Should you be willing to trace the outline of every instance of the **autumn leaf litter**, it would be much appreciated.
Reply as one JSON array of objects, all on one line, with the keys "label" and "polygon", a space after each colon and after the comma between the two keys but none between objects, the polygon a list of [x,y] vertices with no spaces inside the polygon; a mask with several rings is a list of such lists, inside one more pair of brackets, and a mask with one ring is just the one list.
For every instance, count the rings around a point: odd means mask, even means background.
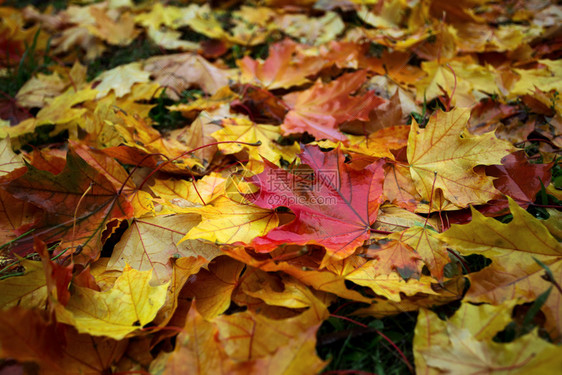
[{"label": "autumn leaf litter", "polygon": [[[463,1],[453,6],[444,1],[410,2],[394,0],[367,5],[360,1],[281,2],[236,2],[228,7],[183,3],[109,1],[90,4],[67,4],[65,8],[0,7],[0,250],[0,343],[1,367],[42,374],[109,373],[259,373],[268,374],[353,373],[556,373],[562,366],[562,231],[561,227],[562,189],[562,100],[558,91],[562,77],[559,32],[562,8],[555,3]],[[402,337],[397,334],[406,320],[412,323]]]}]

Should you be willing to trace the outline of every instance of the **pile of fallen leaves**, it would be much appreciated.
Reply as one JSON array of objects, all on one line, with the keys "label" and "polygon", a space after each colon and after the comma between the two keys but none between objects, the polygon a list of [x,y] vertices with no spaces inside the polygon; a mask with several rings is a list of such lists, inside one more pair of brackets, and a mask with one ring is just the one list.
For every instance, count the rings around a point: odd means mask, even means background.
[{"label": "pile of fallen leaves", "polygon": [[[231,1],[215,8],[206,3],[109,1],[55,8],[0,8],[0,170],[0,352],[6,366],[47,374],[168,373],[312,374],[328,366],[316,353],[318,328],[344,305],[353,308],[341,319],[381,318],[405,312],[417,313],[413,352],[417,373],[554,373],[562,367],[562,162],[562,99],[558,91],[562,86],[562,7],[554,1],[408,0]],[[106,64],[110,55],[143,52],[143,46],[152,46],[146,57],[114,66]]]}]

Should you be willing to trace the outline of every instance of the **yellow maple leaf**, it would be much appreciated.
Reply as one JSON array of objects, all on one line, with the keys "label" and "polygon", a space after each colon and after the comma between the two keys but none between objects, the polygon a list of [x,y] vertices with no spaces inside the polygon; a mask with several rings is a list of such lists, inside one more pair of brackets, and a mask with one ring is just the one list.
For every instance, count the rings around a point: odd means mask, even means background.
[{"label": "yellow maple leaf", "polygon": [[344,278],[356,284],[370,288],[376,294],[394,302],[399,302],[403,299],[403,295],[412,296],[418,293],[431,294],[439,294],[432,290],[431,284],[436,281],[430,277],[422,275],[418,280],[414,279],[404,280],[397,272],[393,272],[385,274],[382,270],[378,260],[373,260],[367,262],[351,272]]},{"label": "yellow maple leaf", "polygon": [[191,284],[189,290],[184,291],[183,296],[195,298],[197,305],[197,309],[202,316],[207,319],[213,319],[224,313],[230,306],[233,292],[238,287],[241,274],[245,267],[245,264],[226,256],[223,256],[218,258],[208,266],[208,270],[204,269],[200,270],[197,274],[197,283]]},{"label": "yellow maple leaf", "polygon": [[216,338],[218,334],[218,330],[215,324],[205,319],[197,310],[194,303],[188,312],[182,332],[177,336],[175,349],[170,355],[165,357],[165,362],[161,363],[163,374],[168,375],[193,373],[204,374],[221,373],[225,372],[230,374],[234,374],[235,362],[229,359],[222,345]]},{"label": "yellow maple leaf", "polygon": [[155,30],[159,30],[162,25],[174,29],[186,25],[186,21],[195,16],[199,9],[199,5],[193,4],[187,7],[165,6],[158,2],[153,5],[152,9],[148,12],[141,13],[135,16],[135,22],[149,29]]},{"label": "yellow maple leaf", "polygon": [[96,25],[85,25],[91,34],[96,36],[101,39],[106,41],[110,44],[114,45],[125,46],[131,43],[140,32],[134,28],[134,20],[130,13],[126,12],[121,14],[117,20],[113,18],[103,10],[99,8],[92,7],[90,10],[91,15],[96,19]]},{"label": "yellow maple leaf", "polygon": [[168,281],[171,277],[173,268],[170,259],[176,257],[202,256],[209,261],[221,254],[219,249],[213,244],[206,243],[200,240],[193,240],[185,241],[178,245],[179,240],[193,227],[200,222],[198,215],[192,214],[177,214],[173,215],[162,215],[137,219],[133,220],[114,250],[106,269],[124,269],[128,264],[140,270],[153,270],[155,277],[161,282]]},{"label": "yellow maple leaf", "polygon": [[394,233],[389,236],[390,239],[396,240],[409,246],[419,254],[433,276],[439,280],[443,280],[444,266],[450,262],[449,256],[444,243],[436,237],[437,232],[420,226],[413,226],[399,233]]},{"label": "yellow maple leaf", "polygon": [[274,142],[283,134],[279,126],[258,124],[243,118],[230,118],[222,121],[223,128],[210,135],[218,141],[236,141],[248,143],[255,143],[260,142],[260,146],[251,146],[238,143],[225,143],[217,145],[220,150],[227,154],[233,154],[241,151],[247,149],[251,160],[261,161],[260,156],[272,162],[277,164],[281,158],[291,163],[296,157],[300,150],[299,144],[295,143],[290,146],[281,146]]},{"label": "yellow maple leaf", "polygon": [[547,69],[542,68],[534,69],[514,69],[520,76],[519,80],[514,84],[510,91],[510,96],[515,97],[519,95],[531,94],[537,88],[543,91],[558,90],[560,89],[560,83],[562,79],[562,60],[538,60],[539,63],[546,65]]},{"label": "yellow maple leaf", "polygon": [[457,23],[451,27],[455,27],[457,34],[457,43],[460,50],[464,52],[488,52],[493,51],[498,52],[511,51],[531,41],[541,33],[541,28],[534,24],[527,25],[513,24],[494,26],[488,24],[468,23]]},{"label": "yellow maple leaf", "polygon": [[302,14],[286,14],[277,18],[275,24],[288,35],[303,43],[310,45],[318,45],[329,42],[344,30],[345,26],[339,15],[334,12],[326,12],[324,16],[317,18],[310,18]]},{"label": "yellow maple leaf", "polygon": [[418,318],[414,343],[414,349],[417,373],[433,373],[478,374],[483,373],[490,374],[501,373],[507,370],[511,373],[520,374],[532,373],[553,374],[562,366],[562,347],[550,343],[540,338],[536,330],[508,343],[497,343],[492,340],[496,333],[504,329],[505,325],[511,320],[511,312],[515,301],[508,301],[505,305],[495,306],[484,305],[473,306],[465,302],[452,318],[445,322],[439,319],[435,313],[422,309]]},{"label": "yellow maple leaf", "polygon": [[21,263],[25,270],[24,275],[16,277],[11,277],[0,281],[0,290],[3,290],[0,294],[0,308],[5,309],[13,306],[17,306],[25,308],[43,308],[48,296],[46,276],[41,262],[33,261],[22,259]]},{"label": "yellow maple leaf", "polygon": [[195,51],[199,50],[199,44],[194,42],[189,41],[181,40],[181,32],[173,30],[165,30],[163,31],[155,29],[149,28],[147,32],[148,35],[151,40],[160,47],[170,50]]},{"label": "yellow maple leaf", "polygon": [[441,63],[437,61],[430,61],[422,63],[422,69],[427,73],[426,77],[416,83],[417,92],[416,97],[419,100],[431,100],[443,94],[442,88],[450,96],[452,102],[461,107],[468,107],[473,105],[475,101],[488,96],[485,94],[499,94],[500,90],[495,80],[499,80],[493,68],[489,67],[484,67],[467,58],[463,58],[450,61],[446,63]]},{"label": "yellow maple leaf", "polygon": [[223,347],[230,357],[236,360],[245,360],[262,358],[271,355],[285,345],[299,337],[311,327],[316,327],[322,321],[328,318],[329,312],[325,307],[321,306],[317,309],[311,308],[301,314],[285,319],[272,319],[262,314],[246,311],[228,315],[224,314],[214,319],[219,332],[218,339],[223,345]]},{"label": "yellow maple leaf", "polygon": [[149,323],[153,320],[165,301],[167,293],[168,283],[156,286],[151,286],[152,271],[138,271],[127,265],[112,288],[101,293],[88,288],[76,287],[65,309],[58,305],[56,311],[58,321],[75,326],[80,333],[87,333],[94,336],[105,336],[120,340],[129,334]]},{"label": "yellow maple leaf", "polygon": [[203,111],[201,110],[211,111],[223,105],[229,104],[240,96],[234,92],[227,86],[225,86],[220,89],[214,94],[210,97],[199,97],[195,100],[188,103],[181,103],[166,107],[170,110],[175,111],[180,111],[183,113],[188,113],[196,111]]},{"label": "yellow maple leaf", "polygon": [[12,149],[11,143],[9,137],[4,139],[0,140],[0,177],[5,175],[18,168],[26,166],[25,165],[21,156],[14,153]]},{"label": "yellow maple leaf", "polygon": [[196,181],[191,181],[171,179],[162,180],[158,179],[151,187],[152,192],[165,201],[180,207],[200,206],[210,203],[221,196],[225,194],[225,186],[228,178],[222,176],[218,173],[213,172]]},{"label": "yellow maple leaf", "polygon": [[84,108],[71,108],[80,103],[94,99],[98,93],[98,91],[93,89],[85,89],[77,91],[71,87],[62,94],[56,97],[38,112],[36,117],[37,121],[36,126],[47,124],[61,124],[69,122],[80,117],[88,111]]},{"label": "yellow maple leaf", "polygon": [[98,91],[97,99],[103,98],[105,96],[113,89],[117,98],[121,97],[131,92],[132,86],[136,83],[145,82],[149,82],[150,73],[143,70],[140,62],[134,62],[128,64],[122,65],[110,70],[105,71],[96,78],[95,82],[99,82],[98,86],[95,86]]},{"label": "yellow maple leaf", "polygon": [[16,98],[19,104],[25,107],[42,107],[47,104],[48,100],[60,95],[67,86],[67,84],[62,77],[57,74],[51,74],[49,75],[40,73],[30,79],[21,87],[16,96]]},{"label": "yellow maple leaf", "polygon": [[501,159],[514,149],[510,142],[497,139],[492,132],[478,136],[474,136],[467,132],[466,125],[470,114],[468,109],[456,108],[448,112],[439,112],[429,120],[425,128],[421,129],[417,123],[413,122],[409,137],[407,155],[411,175],[416,185],[417,190],[425,201],[430,201],[433,189],[440,189],[446,199],[459,207],[465,207],[470,204],[483,204],[498,196],[499,192],[493,187],[493,178],[477,173],[473,168],[477,165],[488,165],[501,164]]},{"label": "yellow maple leaf", "polygon": [[[543,222],[535,218],[509,198],[509,206],[514,219],[510,223],[504,224],[492,218],[487,217],[472,208],[472,221],[468,224],[454,225],[447,231],[436,236],[463,255],[477,253],[492,259],[492,264],[480,271],[469,275],[471,286],[465,298],[470,301],[479,302],[500,303],[513,296],[517,296],[527,301],[532,301],[552,285],[543,279],[544,270],[534,259],[538,259],[549,267],[558,283],[562,283],[562,244],[551,235]],[[559,318],[562,305],[560,298],[548,298],[543,308],[547,319],[546,326],[552,336],[557,337],[562,334],[562,326]]]},{"label": "yellow maple leaf", "polygon": [[187,208],[183,211],[190,212],[201,214],[202,222],[190,230],[182,240],[183,241],[191,239],[204,239],[213,242],[228,244],[238,242],[250,243],[254,238],[265,234],[278,225],[278,215],[273,211],[268,209],[264,209],[248,203],[240,203],[225,196],[214,201],[212,205],[208,205],[198,208]]}]

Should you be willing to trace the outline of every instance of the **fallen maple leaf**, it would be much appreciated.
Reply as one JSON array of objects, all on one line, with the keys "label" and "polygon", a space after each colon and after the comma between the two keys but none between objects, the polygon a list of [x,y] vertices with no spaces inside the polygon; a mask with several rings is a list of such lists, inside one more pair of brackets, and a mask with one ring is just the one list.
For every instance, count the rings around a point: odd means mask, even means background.
[{"label": "fallen maple leaf", "polygon": [[27,232],[28,228],[32,228],[34,223],[35,224],[41,220],[42,214],[41,209],[29,202],[15,198],[4,190],[0,189],[0,241],[4,244],[10,243],[18,237]]},{"label": "fallen maple leaf", "polygon": [[40,262],[27,260],[20,261],[24,271],[23,276],[8,278],[0,281],[0,287],[2,291],[0,298],[0,308],[5,309],[16,306],[30,309],[40,307],[44,308],[47,301],[47,283],[45,273]]},{"label": "fallen maple leaf", "polygon": [[125,12],[121,13],[118,19],[114,19],[110,16],[110,12],[105,12],[99,8],[91,7],[90,12],[96,21],[96,25],[87,25],[88,30],[94,35],[103,40],[107,41],[109,44],[123,46],[130,44],[140,32],[140,30],[134,28],[134,22],[133,18],[129,12]]},{"label": "fallen maple leaf", "polygon": [[144,63],[144,71],[152,74],[154,78],[161,86],[170,89],[166,91],[167,96],[173,99],[179,99],[182,91],[193,86],[201,87],[207,93],[214,94],[220,89],[228,84],[231,73],[229,70],[218,68],[199,55],[191,53],[182,53],[182,54],[158,56],[147,59]]},{"label": "fallen maple leaf", "polygon": [[[67,153],[67,161],[63,171],[56,175],[46,171],[40,170],[31,165],[27,165],[28,170],[24,175],[8,183],[5,190],[17,198],[30,203],[45,210],[42,222],[32,225],[38,230],[34,234],[51,241],[63,239],[63,245],[72,248],[71,252],[77,251],[78,247],[86,249],[82,254],[91,259],[97,259],[103,239],[101,234],[110,220],[129,218],[132,214],[132,207],[116,190],[106,177],[91,167],[72,150]],[[31,251],[29,240],[24,237],[20,243],[16,243],[13,251],[24,255]]]},{"label": "fallen maple leaf", "polygon": [[142,271],[152,270],[158,281],[165,282],[169,280],[172,272],[171,258],[195,256],[201,256],[210,261],[215,257],[221,254],[217,246],[198,240],[183,241],[180,245],[177,244],[188,231],[199,223],[199,217],[194,214],[177,214],[173,215],[162,215],[151,217],[138,218],[133,220],[116,246],[106,268],[123,270],[128,265]]},{"label": "fallen maple leaf", "polygon": [[132,87],[136,83],[148,82],[150,74],[142,70],[142,65],[138,62],[133,62],[135,63],[126,64],[104,72],[98,76],[94,82],[95,88],[98,92],[96,98],[98,99],[102,98],[112,90],[114,90],[116,97],[121,97],[129,93]]},{"label": "fallen maple leaf", "polygon": [[[346,283],[346,276],[355,269],[357,261],[357,257],[349,257],[343,260],[340,269],[336,272],[332,270],[317,270],[319,264],[312,264],[301,258],[293,256],[300,253],[294,251],[291,246],[287,246],[284,250],[297,261],[296,263],[285,261],[279,261],[275,258],[259,259],[254,258],[249,252],[242,247],[229,248],[224,250],[228,255],[245,263],[268,272],[282,271],[304,284],[311,286],[316,290],[332,293],[342,298],[367,303],[371,302],[372,298],[367,297],[354,290],[347,288]],[[361,258],[361,262],[365,262],[364,258]],[[322,261],[321,257],[318,263]],[[315,269],[310,267],[314,265]],[[278,256],[283,259],[282,255]]]},{"label": "fallen maple leaf", "polygon": [[240,97],[231,101],[230,106],[232,110],[245,114],[254,122],[262,124],[267,124],[280,125],[288,111],[284,102],[266,89],[248,84],[243,85],[234,85],[233,90],[239,91]]},{"label": "fallen maple leaf", "polygon": [[188,281],[186,289],[182,295],[193,298],[197,301],[198,310],[203,317],[207,319],[212,319],[217,317],[224,313],[230,305],[232,294],[238,286],[241,274],[243,272],[245,265],[238,261],[228,257],[222,257],[218,258],[209,264],[208,270],[202,269]]},{"label": "fallen maple leaf", "polygon": [[422,309],[419,313],[423,316],[418,321],[416,329],[417,334],[414,345],[417,369],[428,372],[437,369],[448,372],[468,374],[484,372],[491,373],[508,370],[518,373],[524,373],[535,370],[547,372],[562,365],[561,348],[542,339],[538,335],[536,330],[509,343],[499,343],[491,340],[511,319],[510,313],[514,304],[512,300],[499,306],[492,306],[486,305],[474,306],[464,303],[451,319],[446,322],[440,320],[435,313]]},{"label": "fallen maple leaf", "polygon": [[[255,268],[251,268],[246,276],[242,279],[237,293],[233,298],[236,303],[241,305],[245,305],[253,311],[268,311],[270,316],[276,307],[294,308],[311,308],[317,310],[317,315],[321,315],[324,310],[332,299],[328,293],[314,292],[301,282],[291,276],[266,272]],[[283,285],[282,291],[278,286]]]},{"label": "fallen maple leaf", "polygon": [[219,341],[215,339],[218,335],[218,330],[216,324],[205,319],[196,309],[196,303],[192,303],[190,308],[182,331],[177,338],[177,344],[174,351],[167,357],[166,361],[165,374],[172,374],[185,373],[194,371],[197,373],[216,373],[227,372],[232,374],[235,373],[236,368],[248,370],[245,366],[238,365],[233,360],[229,359],[224,349]]},{"label": "fallen maple leaf", "polygon": [[257,236],[263,235],[278,225],[278,218],[277,213],[270,209],[261,207],[245,202],[240,202],[236,199],[232,199],[226,196],[218,199],[211,205],[207,205],[199,208],[186,208],[181,211],[196,213],[202,216],[201,223],[194,227],[183,237],[182,241],[197,239],[202,239],[223,244],[230,244],[238,242],[249,243]]},{"label": "fallen maple leaf", "polygon": [[[543,269],[534,259],[541,261],[550,268],[557,283],[562,284],[562,245],[552,236],[544,225],[509,198],[509,209],[514,219],[506,224],[485,216],[472,208],[472,222],[462,225],[453,225],[449,230],[436,236],[462,254],[478,253],[492,259],[492,265],[476,273],[469,275],[471,286],[466,295],[467,301],[498,303],[517,296],[528,301],[532,300],[549,287],[549,283],[542,278]],[[547,317],[546,326],[553,337],[559,337],[562,333],[562,327],[560,319],[561,299],[556,297],[548,299],[543,308]]]},{"label": "fallen maple leaf", "polygon": [[205,205],[210,203],[226,194],[226,186],[229,180],[218,173],[212,172],[195,181],[190,181],[174,179],[159,179],[155,180],[153,185],[150,186],[150,190],[157,196],[172,204],[180,207]]},{"label": "fallen maple leaf", "polygon": [[518,151],[503,158],[501,166],[490,166],[486,168],[487,175],[498,178],[494,181],[494,185],[499,191],[515,200],[524,207],[526,207],[534,202],[536,194],[541,190],[541,186],[548,186],[550,182],[552,164],[531,164],[527,159],[524,151]]},{"label": "fallen maple leaf", "polygon": [[[278,126],[257,124],[245,119],[231,118],[222,121],[223,129],[214,132],[211,136],[220,142],[228,141],[232,142],[237,141],[241,143],[223,143],[218,145],[219,150],[226,154],[231,154],[239,152],[246,148],[249,155],[252,160],[261,161],[262,157],[276,164],[282,159],[291,163],[300,149],[297,143],[289,146],[281,146],[275,142],[282,134],[281,130]],[[251,146],[246,144],[255,144],[259,142],[259,146]]]},{"label": "fallen maple leaf", "polygon": [[56,97],[38,112],[36,118],[36,125],[38,126],[48,124],[64,124],[76,119],[83,115],[88,111],[84,108],[72,108],[76,105],[85,101],[94,99],[98,93],[98,90],[88,89],[84,89],[77,91],[71,87],[66,90],[63,94]]},{"label": "fallen maple leaf", "polygon": [[370,257],[377,258],[377,266],[382,274],[389,274],[393,271],[397,271],[403,279],[408,279],[412,277],[417,278],[421,275],[421,270],[422,266],[421,258],[412,247],[400,240],[400,238],[397,240],[392,240],[380,246],[371,245],[365,253]]},{"label": "fallen maple leaf", "polygon": [[[432,294],[437,295],[438,293],[432,289],[432,285],[435,281],[433,278],[422,275],[419,280],[411,278],[406,281],[396,272],[389,272],[388,267],[377,260],[372,260],[364,263],[351,270],[345,275],[345,279],[359,285],[370,288],[376,295],[387,299],[394,302],[399,302],[403,299],[403,295],[412,296],[422,293],[428,295]],[[385,256],[397,256],[391,252]],[[396,260],[390,259],[395,262],[401,261],[401,259]],[[403,262],[399,263],[402,267]]]},{"label": "fallen maple leaf", "polygon": [[165,302],[168,283],[155,286],[149,285],[152,275],[152,271],[138,271],[126,266],[122,274],[115,282],[114,287],[101,293],[88,288],[77,288],[64,309],[60,307],[55,310],[58,321],[75,326],[80,333],[87,333],[94,336],[105,336],[120,340],[129,334],[151,322],[155,317],[158,311]]},{"label": "fallen maple leaf", "polygon": [[331,41],[340,33],[344,30],[345,26],[338,13],[327,11],[321,18],[310,18],[301,14],[285,14],[278,18],[275,22],[281,30],[282,30],[288,35],[304,43],[311,45],[319,45]]},{"label": "fallen maple leaf", "polygon": [[428,202],[432,200],[432,193],[439,188],[443,193],[444,197],[459,207],[465,207],[470,204],[482,204],[499,196],[498,192],[493,186],[493,179],[477,172],[473,168],[477,165],[486,165],[501,164],[501,159],[513,150],[513,146],[508,142],[496,138],[491,132],[480,136],[472,136],[466,130],[469,113],[467,109],[456,108],[448,112],[439,112],[431,118],[425,128],[421,129],[415,121],[412,125],[408,143],[407,155],[411,174],[418,192]]},{"label": "fallen maple leaf", "polygon": [[20,155],[15,154],[12,149],[11,143],[9,137],[0,141],[0,178],[18,168],[25,167],[24,163]]},{"label": "fallen maple leaf", "polygon": [[287,206],[296,216],[293,221],[270,231],[266,234],[253,240],[252,245],[260,252],[268,252],[283,244],[317,244],[326,247],[328,255],[341,259],[350,255],[370,236],[370,226],[374,223],[381,200],[383,178],[382,159],[361,170],[356,170],[351,166],[344,163],[344,157],[340,149],[325,153],[315,146],[305,146],[299,156],[302,163],[307,165],[310,169],[287,171],[279,168],[265,160],[265,171],[249,180],[261,188],[254,203],[262,208],[271,209]]},{"label": "fallen maple leaf", "polygon": [[538,60],[538,63],[543,65],[547,68],[542,67],[537,69],[515,69],[515,72],[519,74],[520,78],[509,91],[511,96],[528,94],[532,92],[537,88],[543,91],[557,90],[558,86],[559,78],[562,73],[562,62],[559,60],[548,60]]},{"label": "fallen maple leaf", "polygon": [[[559,26],[562,16],[554,1],[511,4],[465,0],[403,1],[278,0],[178,5],[113,0],[69,6],[64,9],[0,6],[0,72],[0,296],[0,354],[3,372],[54,374],[145,373],[303,374],[371,370],[410,370],[412,332],[417,373],[557,373],[560,363],[562,258],[560,148],[562,144],[562,100],[557,92],[561,76]],[[376,353],[380,363],[360,361],[342,367],[350,348],[333,341],[350,333],[370,342],[376,332],[389,343],[405,364],[389,361],[390,352]],[[512,215],[493,219],[483,215],[507,213],[508,205]],[[396,341],[395,327],[399,325],[404,334]]]},{"label": "fallen maple leaf", "polygon": [[215,319],[219,331],[218,339],[222,344],[227,354],[232,358],[239,361],[258,359],[271,355],[291,341],[295,339],[312,327],[318,328],[317,324],[328,316],[328,311],[324,308],[321,315],[316,315],[317,309],[309,309],[300,314],[290,318],[280,320],[270,318],[261,314],[248,311],[241,312],[230,315],[221,315]]},{"label": "fallen maple leaf", "polygon": [[338,131],[337,126],[346,121],[355,119],[368,120],[369,112],[373,109],[384,103],[383,99],[377,96],[371,91],[363,95],[350,96],[355,93],[366,80],[366,71],[359,71],[344,75],[330,83],[325,85],[319,80],[308,90],[289,94],[283,97],[290,109],[282,125],[282,129],[289,134],[307,132],[320,139],[325,138],[342,141],[346,139],[342,133]]},{"label": "fallen maple leaf", "polygon": [[270,45],[268,57],[265,61],[261,62],[253,60],[249,57],[245,57],[237,62],[240,68],[242,74],[241,78],[243,83],[260,84],[269,89],[286,88],[301,85],[310,81],[306,77],[316,74],[324,66],[324,62],[320,59],[304,56],[297,54],[297,49],[298,45],[289,39]]}]

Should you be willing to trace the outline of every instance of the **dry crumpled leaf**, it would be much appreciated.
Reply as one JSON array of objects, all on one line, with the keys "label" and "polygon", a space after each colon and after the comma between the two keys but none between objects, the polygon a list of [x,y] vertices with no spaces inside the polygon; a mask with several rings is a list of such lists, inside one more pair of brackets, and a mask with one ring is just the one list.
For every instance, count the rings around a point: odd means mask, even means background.
[{"label": "dry crumpled leaf", "polygon": [[163,87],[167,88],[166,93],[169,97],[175,100],[179,99],[181,92],[193,86],[199,87],[208,94],[214,94],[223,87],[228,85],[229,78],[234,78],[231,71],[216,67],[201,56],[193,53],[183,53],[172,55],[158,56],[147,59],[144,63],[144,70],[152,75],[155,80]]},{"label": "dry crumpled leaf", "polygon": [[85,25],[91,34],[113,45],[125,46],[131,43],[140,32],[141,31],[134,28],[134,22],[133,18],[129,12],[124,12],[115,17],[110,16],[112,12],[104,12],[101,8],[91,7],[90,12],[96,23],[95,25]]},{"label": "dry crumpled leaf", "polygon": [[25,107],[43,107],[48,101],[48,100],[60,95],[67,86],[63,79],[57,74],[46,75],[40,73],[29,80],[21,87],[16,96],[16,98],[19,104]]}]

